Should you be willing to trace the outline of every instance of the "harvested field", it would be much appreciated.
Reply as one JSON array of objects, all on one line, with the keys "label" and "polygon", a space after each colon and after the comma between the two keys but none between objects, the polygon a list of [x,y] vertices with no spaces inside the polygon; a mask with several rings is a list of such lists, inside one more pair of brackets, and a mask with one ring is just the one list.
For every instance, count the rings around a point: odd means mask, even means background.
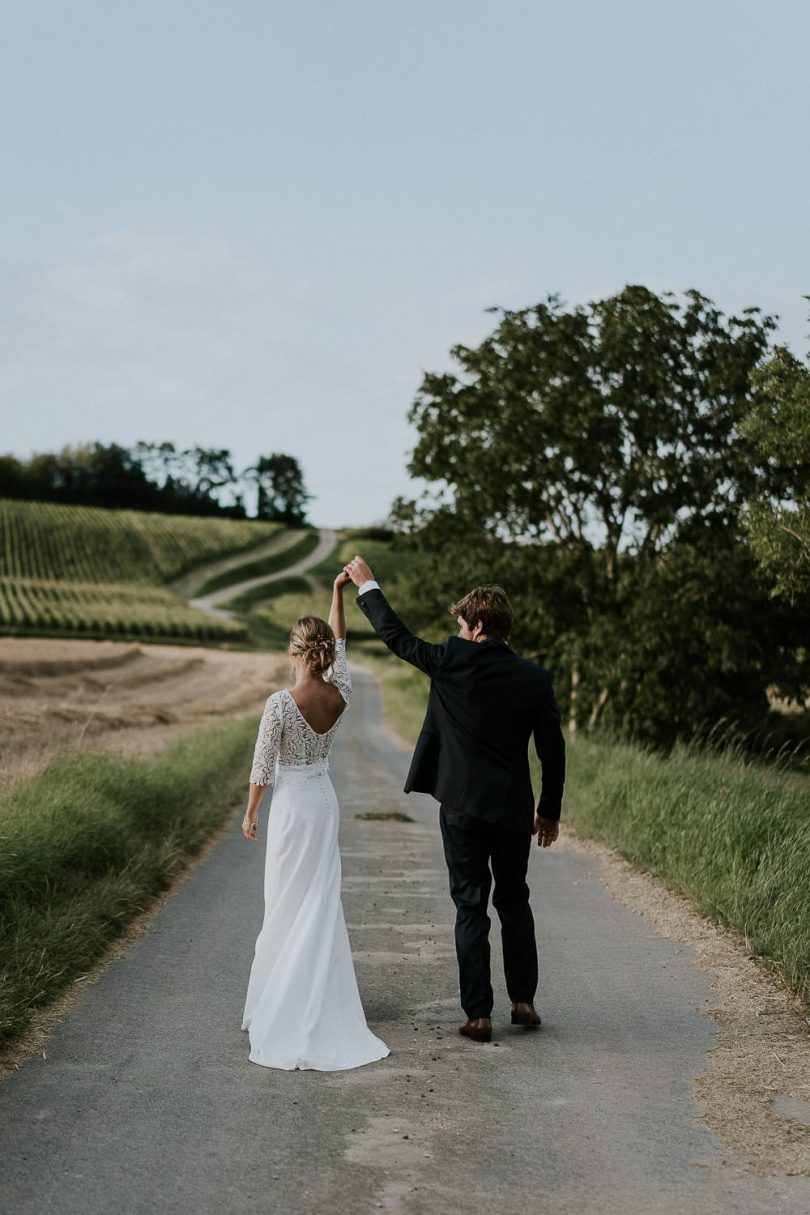
[{"label": "harvested field", "polygon": [[0,638],[0,783],[4,788],[37,773],[60,746],[79,746],[129,755],[149,754],[195,726],[217,720],[260,713],[266,696],[289,681],[286,655],[138,643],[29,638]]}]

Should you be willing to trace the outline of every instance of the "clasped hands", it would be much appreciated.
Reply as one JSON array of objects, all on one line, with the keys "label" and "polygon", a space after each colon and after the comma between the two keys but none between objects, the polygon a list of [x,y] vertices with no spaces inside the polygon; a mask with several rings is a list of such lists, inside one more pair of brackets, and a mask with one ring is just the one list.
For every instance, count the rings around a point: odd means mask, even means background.
[{"label": "clasped hands", "polygon": [[339,584],[344,585],[350,580],[358,587],[362,586],[364,582],[374,579],[374,576],[367,562],[360,555],[356,555],[353,559],[344,566],[342,572],[335,581],[337,582],[342,578],[345,580]]}]

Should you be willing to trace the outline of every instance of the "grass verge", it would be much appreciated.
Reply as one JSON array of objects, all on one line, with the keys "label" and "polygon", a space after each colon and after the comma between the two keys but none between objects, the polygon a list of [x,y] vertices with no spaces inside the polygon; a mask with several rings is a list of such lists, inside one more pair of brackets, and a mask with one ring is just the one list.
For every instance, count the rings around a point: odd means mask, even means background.
[{"label": "grass verge", "polygon": [[58,755],[39,776],[15,788],[0,800],[0,1041],[8,1042],[26,1028],[32,1010],[47,1003],[103,955],[105,949],[198,852],[235,803],[244,784],[257,721],[249,718],[199,731],[145,761],[87,753]]},{"label": "grass verge", "polygon": [[630,862],[659,878],[670,888],[688,897],[701,913],[743,937],[750,952],[764,960],[805,1002],[810,1005],[810,817],[806,782],[792,773],[767,768],[734,755],[692,751],[683,748],[663,757],[630,745],[580,740],[568,749],[569,771],[566,794],[566,816],[580,834],[608,843]]},{"label": "grass verge", "polygon": [[[690,899],[700,913],[743,938],[750,953],[761,958],[806,1004],[810,1004],[810,814],[807,779],[794,773],[752,762],[732,753],[718,754],[682,749],[663,757],[635,746],[581,739],[567,748],[568,770],[563,818],[578,834],[605,842],[632,863]],[[371,668],[379,680],[387,723],[403,742],[413,746],[423,717],[429,681],[413,669],[363,644],[355,647],[353,658]],[[540,765],[530,749],[535,790],[540,786]]]}]

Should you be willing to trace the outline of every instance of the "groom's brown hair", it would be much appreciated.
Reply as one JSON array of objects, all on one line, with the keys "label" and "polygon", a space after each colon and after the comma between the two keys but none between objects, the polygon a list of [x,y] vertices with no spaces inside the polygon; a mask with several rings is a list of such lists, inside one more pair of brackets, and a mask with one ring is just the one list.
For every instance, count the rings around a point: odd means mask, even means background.
[{"label": "groom's brown hair", "polygon": [[459,600],[450,606],[449,610],[455,617],[460,615],[470,629],[474,629],[476,623],[481,620],[484,634],[507,639],[513,622],[515,613],[504,589],[498,585],[485,585],[474,588]]}]

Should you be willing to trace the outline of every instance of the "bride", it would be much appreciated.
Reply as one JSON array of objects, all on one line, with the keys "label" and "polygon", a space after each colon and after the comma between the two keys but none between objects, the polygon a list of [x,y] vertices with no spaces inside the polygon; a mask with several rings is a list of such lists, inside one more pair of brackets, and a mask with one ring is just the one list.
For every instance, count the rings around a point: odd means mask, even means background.
[{"label": "bride", "polygon": [[257,840],[258,808],[268,784],[274,785],[267,839],[264,886],[265,912],[250,973],[242,1026],[250,1034],[249,1060],[262,1066],[286,1069],[344,1070],[379,1060],[390,1054],[387,1046],[368,1029],[359,995],[341,901],[341,864],[338,846],[339,806],[328,772],[328,755],[350,700],[351,680],[346,661],[343,587],[352,579],[342,571],[335,580],[328,623],[315,616],[303,616],[292,628],[288,651],[295,676],[294,687],[273,693],[266,702],[258,733],[250,779],[250,794],[241,830],[247,839]]}]

